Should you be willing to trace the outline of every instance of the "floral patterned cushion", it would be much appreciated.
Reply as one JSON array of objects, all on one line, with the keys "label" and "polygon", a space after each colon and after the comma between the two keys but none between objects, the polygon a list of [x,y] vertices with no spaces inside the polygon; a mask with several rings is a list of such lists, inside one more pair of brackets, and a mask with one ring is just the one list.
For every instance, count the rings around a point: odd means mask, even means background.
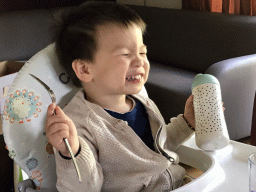
[{"label": "floral patterned cushion", "polygon": [[56,173],[53,149],[45,134],[44,127],[46,119],[47,108],[52,101],[46,89],[29,74],[32,74],[40,79],[50,87],[54,92],[56,96],[56,103],[62,108],[68,103],[78,90],[72,83],[69,77],[58,61],[55,50],[55,44],[51,44],[39,52],[26,62],[15,78],[9,90],[5,104],[3,117],[2,121],[4,138],[10,156],[26,173],[34,182],[38,190],[50,192],[52,191],[56,191]]}]

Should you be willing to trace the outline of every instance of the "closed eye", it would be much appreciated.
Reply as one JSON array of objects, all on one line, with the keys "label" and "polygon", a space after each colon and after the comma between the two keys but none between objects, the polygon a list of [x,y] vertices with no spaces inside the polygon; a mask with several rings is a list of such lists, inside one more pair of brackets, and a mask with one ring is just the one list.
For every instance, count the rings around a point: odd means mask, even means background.
[{"label": "closed eye", "polygon": [[131,54],[122,54],[122,56],[127,57],[131,56],[129,55]]}]

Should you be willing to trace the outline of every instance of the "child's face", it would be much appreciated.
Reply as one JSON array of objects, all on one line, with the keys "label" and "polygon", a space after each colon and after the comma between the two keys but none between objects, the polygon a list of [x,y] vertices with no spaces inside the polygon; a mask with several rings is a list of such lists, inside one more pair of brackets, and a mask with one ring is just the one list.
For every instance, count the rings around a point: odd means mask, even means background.
[{"label": "child's face", "polygon": [[97,90],[104,94],[113,95],[134,94],[138,93],[146,82],[148,77],[149,69],[149,62],[146,55],[147,51],[146,47],[143,43],[143,38],[141,29],[136,25],[132,25],[127,28],[116,24],[108,24],[106,25],[102,25],[97,27],[97,33],[96,37],[97,43],[97,51],[95,54],[94,61],[91,66],[93,77],[93,81]]}]

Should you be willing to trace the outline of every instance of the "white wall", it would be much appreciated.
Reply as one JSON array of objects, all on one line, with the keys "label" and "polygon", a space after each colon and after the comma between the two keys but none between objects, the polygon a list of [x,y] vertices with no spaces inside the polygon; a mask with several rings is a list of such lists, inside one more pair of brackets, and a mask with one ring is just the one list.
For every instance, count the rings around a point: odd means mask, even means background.
[{"label": "white wall", "polygon": [[130,4],[136,5],[140,5],[144,6],[143,5],[155,7],[171,8],[178,9],[182,9],[182,0],[116,0],[117,3]]}]

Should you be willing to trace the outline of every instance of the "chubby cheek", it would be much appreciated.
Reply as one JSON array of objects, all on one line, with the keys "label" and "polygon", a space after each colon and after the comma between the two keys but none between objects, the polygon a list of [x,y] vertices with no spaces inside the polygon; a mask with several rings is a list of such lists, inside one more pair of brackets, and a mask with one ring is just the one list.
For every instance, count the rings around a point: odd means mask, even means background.
[{"label": "chubby cheek", "polygon": [[144,62],[146,63],[144,65],[145,75],[145,81],[147,81],[150,69],[150,64],[148,60]]},{"label": "chubby cheek", "polygon": [[115,71],[116,76],[119,77],[120,81],[122,78],[125,82],[126,75],[129,70],[129,62],[127,62],[121,59],[119,59],[116,63],[115,67],[114,65],[113,67],[113,71]]},{"label": "chubby cheek", "polygon": [[107,69],[106,70],[104,74],[102,74],[102,77],[104,77],[104,81],[109,83],[110,81],[113,84],[118,84],[122,83],[121,84],[125,83],[126,77],[126,73],[127,69],[125,67],[119,66],[118,67],[114,67]]}]

